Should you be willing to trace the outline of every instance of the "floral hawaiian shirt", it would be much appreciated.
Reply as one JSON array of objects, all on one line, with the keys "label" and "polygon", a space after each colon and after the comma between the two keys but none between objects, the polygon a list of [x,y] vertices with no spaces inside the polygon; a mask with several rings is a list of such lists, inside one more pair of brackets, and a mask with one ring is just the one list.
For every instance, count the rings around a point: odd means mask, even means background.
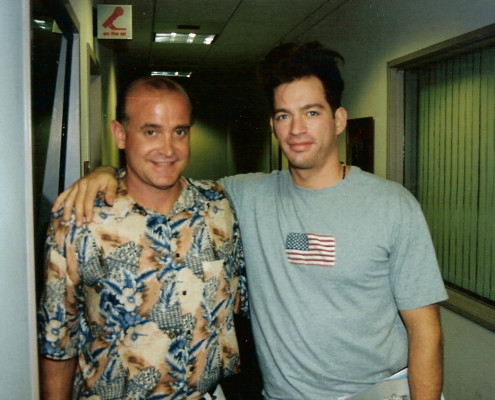
[{"label": "floral hawaiian shirt", "polygon": [[94,221],[77,229],[73,220],[63,223],[61,211],[54,215],[48,231],[46,257],[46,285],[39,311],[39,341],[41,354],[51,359],[62,360],[78,357],[73,393],[73,399],[198,399],[222,378],[238,372],[239,354],[233,322],[233,312],[247,312],[247,296],[243,254],[237,220],[222,188],[217,183],[183,178],[184,188],[168,217],[138,205],[128,193],[122,180],[113,207],[108,206],[101,200],[96,200]]}]

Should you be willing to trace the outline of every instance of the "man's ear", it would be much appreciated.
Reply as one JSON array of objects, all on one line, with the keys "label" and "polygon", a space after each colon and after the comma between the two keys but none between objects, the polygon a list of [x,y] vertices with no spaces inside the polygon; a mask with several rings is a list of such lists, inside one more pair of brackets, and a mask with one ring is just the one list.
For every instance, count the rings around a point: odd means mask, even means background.
[{"label": "man's ear", "polygon": [[338,135],[344,131],[346,127],[347,123],[347,112],[343,107],[339,107],[335,112],[335,116],[334,117],[336,125],[336,131],[337,135]]},{"label": "man's ear", "polygon": [[115,141],[119,149],[125,149],[125,145],[126,133],[124,128],[120,122],[114,119],[111,123],[111,130],[113,134],[114,138]]}]

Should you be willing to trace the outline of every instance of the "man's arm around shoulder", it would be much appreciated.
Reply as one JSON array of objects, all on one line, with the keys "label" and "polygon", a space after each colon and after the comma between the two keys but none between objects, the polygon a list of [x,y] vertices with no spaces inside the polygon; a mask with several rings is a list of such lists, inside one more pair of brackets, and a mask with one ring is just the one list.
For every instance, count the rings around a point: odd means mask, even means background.
[{"label": "man's arm around shoulder", "polygon": [[443,342],[438,305],[433,304],[426,306],[409,310],[401,310],[400,313],[407,329],[409,346],[408,367],[409,384],[411,395],[411,400],[439,400],[441,395],[443,376]]},{"label": "man's arm around shoulder", "polygon": [[72,391],[73,383],[77,361],[77,357],[66,360],[53,360],[43,356],[40,356],[40,374],[41,400],[68,400],[72,399]]}]

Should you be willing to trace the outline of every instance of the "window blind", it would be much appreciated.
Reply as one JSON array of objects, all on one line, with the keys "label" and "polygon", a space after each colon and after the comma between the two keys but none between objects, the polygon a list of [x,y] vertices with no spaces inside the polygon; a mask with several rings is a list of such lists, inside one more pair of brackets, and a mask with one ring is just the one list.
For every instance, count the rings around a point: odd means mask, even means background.
[{"label": "window blind", "polygon": [[444,279],[448,282],[491,301],[495,301],[495,189],[495,48],[493,47],[434,62],[415,71],[418,78],[417,91],[418,112],[417,117],[417,149],[404,149],[412,153],[416,152],[417,195],[430,228]]}]

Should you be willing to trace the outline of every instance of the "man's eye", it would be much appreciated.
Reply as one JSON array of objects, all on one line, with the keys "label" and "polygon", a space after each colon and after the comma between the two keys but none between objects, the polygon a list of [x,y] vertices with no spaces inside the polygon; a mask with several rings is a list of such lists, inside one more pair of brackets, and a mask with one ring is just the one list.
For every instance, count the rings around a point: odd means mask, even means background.
[{"label": "man's eye", "polygon": [[152,136],[156,134],[156,131],[154,130],[146,130],[145,133],[146,136]]},{"label": "man's eye", "polygon": [[316,116],[320,114],[316,111],[308,111],[308,115],[311,116]]},{"label": "man's eye", "polygon": [[288,119],[288,115],[286,114],[279,114],[281,115],[277,115],[275,118],[277,121],[284,120]]},{"label": "man's eye", "polygon": [[188,131],[184,129],[180,129],[176,130],[176,135],[180,136],[184,136],[187,135]]}]

